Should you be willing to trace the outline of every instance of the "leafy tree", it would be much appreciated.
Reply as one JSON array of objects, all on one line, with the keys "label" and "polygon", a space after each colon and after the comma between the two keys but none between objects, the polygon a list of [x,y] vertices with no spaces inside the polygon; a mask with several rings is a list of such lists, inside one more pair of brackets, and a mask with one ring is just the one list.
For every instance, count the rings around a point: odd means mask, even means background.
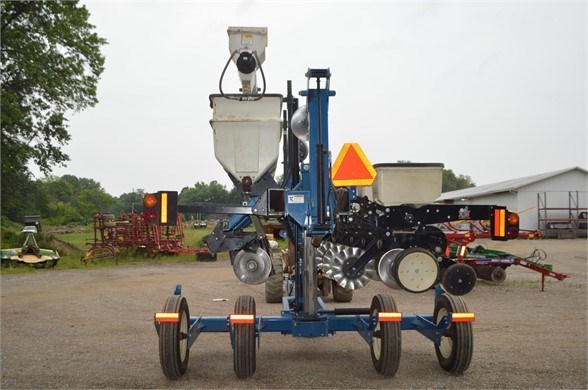
[{"label": "leafy tree", "polygon": [[0,44],[1,125],[1,172],[2,214],[14,219],[26,212],[25,205],[30,196],[32,176],[26,164],[33,161],[46,175],[54,165],[63,165],[69,158],[60,148],[69,141],[66,114],[70,111],[79,111],[97,104],[96,86],[104,67],[104,59],[99,48],[107,42],[94,32],[94,26],[88,22],[89,13],[85,6],[79,6],[77,1],[1,1],[0,6],[1,39]]},{"label": "leafy tree", "polygon": [[229,193],[224,185],[221,184],[216,181],[213,181],[208,184],[202,182],[198,182],[191,188],[187,187],[183,188],[179,195],[179,203],[184,204],[203,202],[204,203],[214,203],[227,204]]},{"label": "leafy tree", "polygon": [[475,185],[470,176],[463,175],[461,174],[457,175],[450,169],[444,169],[443,171],[442,188],[442,192],[447,192],[472,187],[476,186]]},{"label": "leafy tree", "polygon": [[81,214],[74,207],[71,203],[66,203],[61,201],[53,200],[48,205],[50,218],[48,220],[48,224],[53,225],[64,225],[70,223],[74,223],[83,222],[84,220]]},{"label": "leafy tree", "polygon": [[95,213],[100,213],[113,212],[113,208],[117,203],[116,199],[102,190],[96,189],[83,189],[77,198],[74,204],[77,211],[79,212],[86,222],[92,218]]},{"label": "leafy tree", "polygon": [[133,192],[121,194],[118,199],[118,205],[116,211],[129,212],[141,212],[143,206],[142,204],[144,195],[146,194],[142,188],[137,190],[133,190]]},{"label": "leafy tree", "polygon": [[[180,191],[178,203],[181,204],[204,203],[233,204],[241,204],[241,196],[236,188],[234,188],[230,191],[227,190],[225,186],[216,181],[212,181],[208,184],[202,182],[198,182],[192,187],[185,187]],[[185,219],[189,218],[187,215]]]},{"label": "leafy tree", "polygon": [[51,199],[67,203],[73,203],[77,192],[73,184],[63,179],[58,177],[49,176],[39,181],[39,185],[43,187],[47,190],[48,194]]}]

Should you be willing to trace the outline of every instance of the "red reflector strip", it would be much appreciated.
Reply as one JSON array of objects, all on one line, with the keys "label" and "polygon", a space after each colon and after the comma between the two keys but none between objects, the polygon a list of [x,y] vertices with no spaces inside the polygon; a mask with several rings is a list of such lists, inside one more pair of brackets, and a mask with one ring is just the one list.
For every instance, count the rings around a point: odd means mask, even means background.
[{"label": "red reflector strip", "polygon": [[254,315],[242,314],[233,314],[235,315],[230,315],[230,323],[233,324],[254,324]]},{"label": "red reflector strip", "polygon": [[494,236],[503,237],[505,236],[506,214],[506,210],[504,209],[495,209],[494,220]]},{"label": "red reflector strip", "polygon": [[378,312],[378,321],[381,322],[400,322],[402,319],[402,313],[395,312],[391,313],[384,313],[380,312],[379,314]]},{"label": "red reflector strip", "polygon": [[158,322],[179,322],[179,313],[155,313],[155,321]]},{"label": "red reflector strip", "polygon": [[473,313],[451,313],[451,322],[473,322],[475,319],[475,314]]}]

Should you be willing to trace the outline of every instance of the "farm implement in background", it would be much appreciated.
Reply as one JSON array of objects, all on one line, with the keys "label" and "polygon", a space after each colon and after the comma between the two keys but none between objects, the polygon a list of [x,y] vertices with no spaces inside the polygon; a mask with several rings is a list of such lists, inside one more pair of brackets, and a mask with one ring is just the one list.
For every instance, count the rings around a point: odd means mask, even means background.
[{"label": "farm implement in background", "polygon": [[40,248],[35,237],[38,232],[37,225],[40,229],[40,219],[38,224],[29,224],[25,219],[25,226],[21,233],[24,237],[24,242],[20,248],[1,249],[0,254],[0,261],[2,265],[7,265],[26,264],[35,267],[54,267],[60,259],[60,255],[57,251],[50,249],[46,249]]},{"label": "farm implement in background", "polygon": [[506,278],[506,269],[513,265],[522,266],[532,270],[541,274],[541,291],[544,292],[545,277],[548,276],[563,282],[569,275],[553,271],[553,265],[542,262],[547,258],[547,254],[542,249],[536,249],[527,257],[523,258],[503,251],[487,248],[483,245],[469,246],[479,236],[472,230],[458,234],[455,232],[446,234],[448,245],[447,250],[449,258],[456,262],[470,265],[474,270],[478,278],[498,283],[502,283]]},{"label": "farm implement in background", "polygon": [[162,255],[194,254],[200,259],[216,259],[205,246],[192,248],[184,246],[184,235],[181,215],[177,214],[177,224],[173,226],[163,226],[147,222],[142,214],[130,213],[120,213],[116,216],[112,214],[95,214],[93,220],[93,228],[94,236],[92,240],[86,244],[91,246],[81,260],[83,262],[109,258],[114,258],[118,261],[118,255],[122,249],[132,249],[151,257]]},{"label": "farm implement in background", "polygon": [[[476,221],[469,220],[465,221],[461,221],[447,222],[440,224],[439,228],[445,233],[447,239],[451,241],[460,240],[464,238],[464,237],[491,238],[492,235],[490,230],[490,226],[486,223],[488,221]],[[518,239],[542,239],[541,232],[538,230],[520,229],[519,227],[519,232]]]}]

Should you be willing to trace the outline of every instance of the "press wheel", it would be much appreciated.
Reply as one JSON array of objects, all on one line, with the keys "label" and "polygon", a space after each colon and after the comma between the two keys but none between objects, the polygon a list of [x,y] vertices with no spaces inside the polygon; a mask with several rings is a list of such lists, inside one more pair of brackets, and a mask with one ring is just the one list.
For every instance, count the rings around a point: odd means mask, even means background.
[{"label": "press wheel", "polygon": [[165,376],[170,379],[179,379],[186,371],[189,359],[188,335],[190,315],[187,302],[184,297],[177,295],[173,295],[168,298],[164,306],[162,311],[166,313],[179,313],[179,322],[162,322],[159,326],[159,349],[160,363]]},{"label": "press wheel", "polygon": [[[255,324],[234,324],[234,346],[233,350],[234,358],[234,370],[238,378],[243,379],[250,377],[254,374],[256,367],[255,329]],[[254,298],[250,296],[245,295],[238,297],[235,306],[235,314],[253,314],[255,319],[256,310]]]},{"label": "press wheel", "polygon": [[[466,371],[470,364],[473,352],[473,334],[471,322],[456,322],[450,323],[441,338],[439,345],[435,344],[435,349],[438,361],[442,368],[450,373],[461,374]],[[444,317],[451,313],[460,313],[467,312],[467,308],[464,301],[459,297],[454,296],[447,294],[442,294],[436,301],[434,312],[434,319],[436,324],[439,324]]]},{"label": "press wheel", "polygon": [[[398,369],[401,355],[401,322],[378,322],[373,334],[370,345],[371,356],[373,365],[377,372],[385,376],[394,376]],[[397,308],[392,296],[388,294],[379,294],[374,296],[372,302],[370,310],[370,321],[374,321],[374,318],[378,317],[378,313],[397,313]]]}]

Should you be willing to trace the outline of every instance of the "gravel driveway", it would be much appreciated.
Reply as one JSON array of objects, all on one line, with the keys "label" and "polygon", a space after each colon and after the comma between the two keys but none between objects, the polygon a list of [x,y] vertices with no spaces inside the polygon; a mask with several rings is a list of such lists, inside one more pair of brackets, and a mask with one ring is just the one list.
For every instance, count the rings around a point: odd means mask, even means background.
[{"label": "gravel driveway", "polygon": [[[328,338],[301,339],[275,334],[263,334],[257,357],[257,371],[251,379],[237,380],[233,371],[232,353],[228,334],[202,334],[190,351],[190,361],[186,375],[180,381],[169,381],[163,376],[159,364],[157,338],[152,319],[177,284],[182,284],[192,315],[229,315],[237,296],[248,293],[256,299],[258,315],[278,315],[281,305],[264,303],[264,285],[252,286],[239,283],[226,260],[213,263],[141,264],[94,270],[47,271],[20,275],[1,275],[1,388],[383,388],[587,388],[587,243],[585,239],[570,240],[518,241],[503,243],[490,243],[491,248],[503,249],[525,257],[536,247],[544,249],[556,271],[571,274],[565,281],[548,280],[545,293],[539,291],[540,275],[521,267],[509,267],[507,281],[498,286],[480,280],[473,292],[464,297],[469,309],[476,312],[474,356],[469,370],[463,376],[452,376],[443,371],[437,363],[433,344],[414,331],[402,332],[402,356],[397,376],[385,379],[373,370],[368,346],[356,333],[342,332]],[[433,291],[417,295],[389,289],[381,283],[373,282],[355,293],[353,302],[336,307],[368,307],[374,294],[387,291],[392,292],[401,312],[431,314],[433,307]],[[214,298],[227,298],[229,301],[215,302]],[[326,304],[333,308],[332,298],[327,298]]]}]

